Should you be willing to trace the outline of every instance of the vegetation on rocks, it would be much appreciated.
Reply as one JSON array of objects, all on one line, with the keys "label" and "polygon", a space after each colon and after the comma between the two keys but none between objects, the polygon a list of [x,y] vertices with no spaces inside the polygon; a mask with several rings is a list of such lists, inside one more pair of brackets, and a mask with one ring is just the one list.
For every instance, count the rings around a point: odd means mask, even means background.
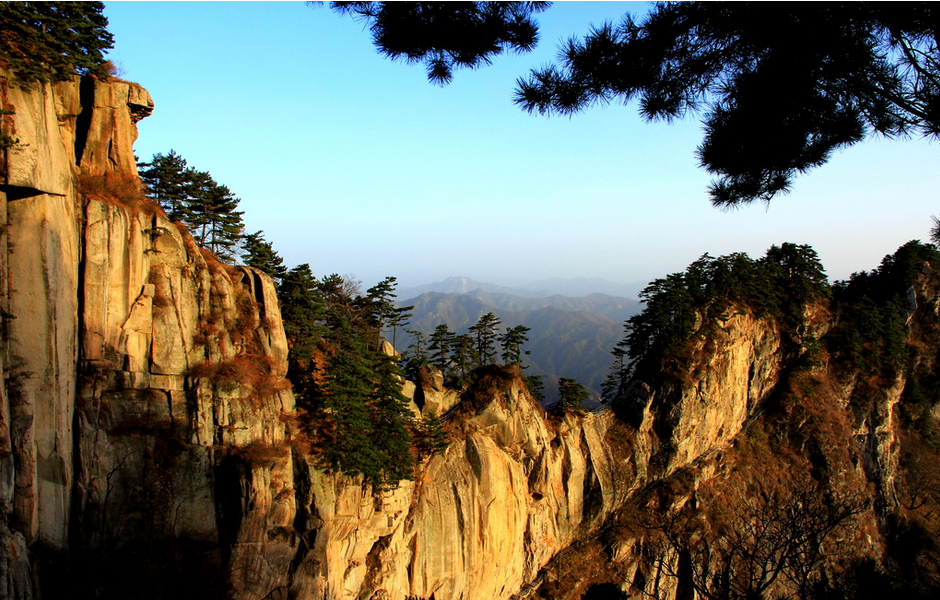
[{"label": "vegetation on rocks", "polygon": [[713,334],[735,311],[750,310],[759,316],[776,320],[783,327],[792,351],[798,353],[803,351],[808,341],[804,320],[807,307],[816,302],[825,301],[831,294],[824,270],[814,250],[808,246],[785,243],[780,246],[772,246],[762,258],[755,261],[742,252],[716,258],[706,254],[692,264],[684,271],[653,281],[639,294],[645,305],[645,309],[625,322],[626,338],[612,351],[616,360],[611,372],[615,375],[604,385],[611,397],[639,365],[648,361],[652,369],[676,367],[690,347],[688,341],[694,336],[704,339]]},{"label": "vegetation on rocks", "polygon": [[105,5],[101,2],[3,2],[0,6],[0,59],[14,74],[20,85],[29,88],[33,83],[64,81],[78,74],[108,77],[103,52],[113,47],[113,36],[107,30],[108,20],[102,13]]},{"label": "vegetation on rocks", "polygon": [[[140,176],[150,197],[160,205],[172,220],[185,223],[199,245],[209,250],[222,259],[233,260],[244,238],[242,212],[237,210],[240,201],[227,186],[217,183],[208,172],[200,171],[188,166],[186,160],[172,150],[167,154],[156,153],[150,162],[139,163],[138,167]],[[258,238],[252,238],[253,248],[257,249]]]}]

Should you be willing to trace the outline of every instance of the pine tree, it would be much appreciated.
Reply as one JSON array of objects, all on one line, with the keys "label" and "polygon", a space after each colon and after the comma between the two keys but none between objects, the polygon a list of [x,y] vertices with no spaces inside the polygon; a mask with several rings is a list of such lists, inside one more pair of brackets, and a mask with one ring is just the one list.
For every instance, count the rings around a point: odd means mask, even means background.
[{"label": "pine tree", "polygon": [[428,414],[424,415],[418,425],[420,434],[419,440],[419,448],[425,453],[431,456],[442,454],[446,449],[450,440],[441,420],[435,412],[431,411]]},{"label": "pine tree", "polygon": [[429,343],[428,348],[432,356],[431,363],[438,367],[443,372],[447,372],[449,365],[449,356],[453,342],[455,338],[455,334],[449,330],[447,324],[438,324],[429,338]]},{"label": "pine tree", "polygon": [[21,87],[29,87],[32,82],[50,82],[67,80],[76,74],[106,77],[104,51],[113,47],[113,35],[107,31],[108,20],[103,14],[104,4],[100,2],[31,2],[2,2],[0,6],[0,61],[8,65]]},{"label": "pine tree", "polygon": [[406,424],[411,420],[408,400],[402,393],[402,372],[395,362],[393,357],[375,350],[372,369],[375,381],[373,390],[368,397],[372,413],[372,437],[380,462],[380,472],[374,476],[374,480],[382,486],[396,485],[400,480],[412,478],[414,465],[410,452],[411,436]]},{"label": "pine tree", "polygon": [[479,358],[476,352],[474,339],[468,334],[456,335],[451,345],[452,359],[454,364],[454,368],[461,380],[464,380],[480,363]]},{"label": "pine tree", "polygon": [[324,277],[319,281],[319,287],[324,303],[326,324],[330,331],[339,331],[341,323],[351,324],[355,323],[360,325],[360,329],[366,326],[361,324],[362,315],[361,310],[363,305],[359,298],[358,282],[349,276],[345,278],[335,273]]},{"label": "pine tree", "polygon": [[625,343],[621,342],[610,352],[614,357],[614,362],[611,367],[610,372],[601,386],[603,400],[613,401],[626,381],[629,373],[627,360],[626,358],[627,352],[624,347]]},{"label": "pine tree", "polygon": [[396,307],[391,315],[387,324],[392,329],[392,346],[397,348],[397,330],[401,327],[406,326],[413,315],[411,311],[415,308],[412,304],[411,306]]},{"label": "pine tree", "polygon": [[189,226],[193,228],[193,234],[199,244],[223,259],[231,260],[238,245],[241,240],[244,227],[242,219],[243,212],[236,210],[240,201],[227,186],[218,184],[207,173],[199,172],[194,180],[194,191],[189,201]]},{"label": "pine tree", "polygon": [[395,277],[387,277],[380,282],[367,290],[363,304],[367,309],[368,317],[375,330],[376,343],[381,337],[383,328],[396,316],[396,308],[394,302],[396,295],[394,290],[397,286],[397,281]]},{"label": "pine tree", "polygon": [[156,201],[167,213],[169,218],[174,221],[186,222],[190,219],[189,206],[193,182],[194,170],[188,167],[186,160],[171,149],[167,155],[158,153],[154,155],[149,163],[138,163],[139,174],[147,189],[149,197]]},{"label": "pine tree", "polygon": [[491,364],[495,361],[495,351],[494,347],[497,337],[497,328],[502,322],[494,313],[490,312],[480,317],[481,318],[474,325],[469,328],[470,333],[474,335],[476,344],[476,348],[479,358],[480,364],[484,366]]},{"label": "pine tree", "polygon": [[416,379],[419,369],[428,364],[427,349],[427,343],[425,335],[421,332],[416,330],[405,330],[413,338],[413,342],[409,346],[403,356],[404,360],[406,376],[410,379]]},{"label": "pine tree", "polygon": [[306,368],[321,337],[326,333],[321,323],[324,318],[325,309],[324,302],[316,280],[308,264],[304,263],[287,271],[277,290],[285,332],[287,336],[290,352],[291,364],[300,364],[302,368]]},{"label": "pine tree", "polygon": [[540,403],[545,400],[544,391],[544,385],[541,376],[535,375],[526,375],[524,379],[527,389],[534,400]]},{"label": "pine tree", "polygon": [[155,154],[150,162],[138,164],[139,175],[147,187],[149,196],[159,203],[171,220],[185,223],[198,243],[224,260],[233,260],[236,249],[243,237],[242,212],[237,210],[240,201],[227,186],[218,184],[208,172],[199,171],[187,166],[186,160],[172,150],[167,155]]},{"label": "pine tree", "polygon": [[361,333],[351,327],[347,321],[338,325],[340,330],[333,334],[344,342],[334,346],[334,351],[328,360],[324,375],[325,382],[318,421],[318,429],[324,461],[330,468],[352,475],[361,474],[373,479],[383,470],[383,461],[372,434],[374,415],[369,405],[373,387],[374,366]]},{"label": "pine tree", "polygon": [[287,269],[283,264],[283,259],[274,249],[272,243],[265,241],[261,230],[257,232],[245,235],[242,242],[244,252],[241,257],[245,264],[258,269],[272,277],[275,283],[279,283],[287,274]]},{"label": "pine tree", "polygon": [[569,378],[559,378],[559,400],[556,408],[561,411],[566,412],[572,412],[578,414],[585,414],[584,402],[589,399],[589,394],[580,383],[573,379]]},{"label": "pine tree", "polygon": [[522,347],[528,340],[527,334],[531,329],[523,325],[519,325],[508,329],[501,335],[498,338],[502,351],[501,358],[505,364],[518,365],[522,366],[522,355],[529,355],[529,351],[523,351]]}]

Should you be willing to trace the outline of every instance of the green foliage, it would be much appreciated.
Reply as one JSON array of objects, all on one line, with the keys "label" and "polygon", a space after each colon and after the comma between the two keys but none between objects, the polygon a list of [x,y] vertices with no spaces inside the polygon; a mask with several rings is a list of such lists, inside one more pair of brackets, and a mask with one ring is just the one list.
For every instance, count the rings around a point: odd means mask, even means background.
[{"label": "green foliage", "polygon": [[361,334],[345,323],[340,330],[331,333],[344,341],[336,345],[325,372],[325,384],[317,396],[315,406],[317,439],[321,444],[324,463],[330,468],[350,474],[376,475],[381,470],[381,459],[370,435],[372,425],[368,401],[371,392],[373,374],[371,370],[370,357]]},{"label": "green foliage", "polygon": [[[0,132],[0,151],[2,151],[13,146],[18,143],[18,139]],[[0,109],[0,126],[3,122],[2,117],[6,115],[10,115],[15,114],[15,111],[3,109]]]},{"label": "green foliage", "polygon": [[280,283],[277,290],[284,327],[290,349],[290,362],[305,371],[320,340],[327,332],[324,323],[326,307],[319,285],[308,264],[304,263],[287,271]]},{"label": "green foliage", "polygon": [[455,334],[448,327],[446,323],[436,325],[434,332],[430,335],[428,349],[431,353],[432,358],[431,362],[443,372],[447,372],[450,365],[449,361],[452,345],[455,339]]},{"label": "green foliage", "polygon": [[479,364],[483,366],[495,363],[495,343],[498,336],[497,329],[501,321],[494,313],[490,312],[480,317],[480,318],[474,325],[469,328],[470,335],[474,336]]},{"label": "green foliage", "polygon": [[157,153],[153,155],[151,162],[138,164],[139,175],[148,192],[148,196],[157,202],[167,213],[171,220],[184,222],[189,218],[188,203],[193,192],[192,183],[195,171],[187,166],[186,160],[171,149],[168,154]]},{"label": "green foliage", "polygon": [[245,235],[242,242],[243,253],[241,257],[245,264],[258,269],[267,274],[278,284],[287,274],[287,269],[283,264],[283,259],[274,249],[272,244],[264,239],[262,230],[254,233]]},{"label": "green foliage", "polygon": [[457,67],[474,68],[491,63],[491,56],[500,54],[505,50],[528,51],[534,48],[537,38],[537,27],[531,19],[533,14],[547,8],[548,2],[331,2],[332,8],[339,13],[351,15],[367,22],[375,45],[387,57],[426,65],[429,81],[443,84],[451,81],[453,69]]},{"label": "green foliage", "polygon": [[614,361],[610,368],[610,372],[601,387],[603,400],[610,402],[614,400],[622,388],[627,382],[629,371],[627,359],[627,352],[625,348],[625,342],[621,342],[610,352],[614,357]]},{"label": "green foliage", "polygon": [[406,351],[403,354],[406,376],[410,379],[416,379],[419,370],[424,366],[429,364],[427,352],[428,346],[425,336],[422,332],[414,330],[406,330],[412,336],[413,340]]},{"label": "green foliage", "polygon": [[566,412],[572,412],[578,414],[584,414],[586,411],[583,404],[589,399],[589,394],[580,383],[573,379],[567,378],[559,378],[559,400],[556,407],[559,411]]},{"label": "green foliage", "polygon": [[314,451],[323,467],[353,475],[362,475],[372,484],[380,488],[392,486],[412,476],[410,417],[407,398],[402,395],[402,372],[393,357],[381,352],[381,323],[389,308],[395,278],[388,278],[361,296],[357,281],[334,274],[316,280],[308,265],[304,264],[287,271],[277,289],[290,349],[288,375],[293,384],[298,403],[305,413],[305,427],[315,446]]},{"label": "green foliage", "polygon": [[107,31],[108,19],[101,14],[105,5],[101,2],[4,2],[0,4],[0,59],[10,69],[22,87],[29,87],[30,83],[65,81],[76,74],[106,77],[103,52],[113,47],[113,36]]},{"label": "green foliage", "polygon": [[[657,4],[641,23],[627,15],[619,26],[607,24],[594,28],[583,40],[571,39],[563,48],[559,66],[548,66],[519,81],[516,101],[528,111],[569,115],[598,103],[638,99],[640,115],[649,120],[681,118],[690,113],[703,113],[705,138],[697,150],[702,166],[719,177],[711,186],[712,203],[722,206],[765,200],[788,190],[794,176],[826,163],[833,151],[861,142],[870,131],[890,137],[915,132],[931,137],[940,133],[940,53],[938,49],[937,10],[931,3],[908,3],[899,8],[873,3],[729,3],[687,2]],[[767,89],[778,89],[782,92],[768,96]]]},{"label": "green foliage", "polygon": [[496,343],[501,350],[500,356],[504,365],[517,365],[524,369],[522,357],[530,353],[522,348],[528,340],[529,327],[520,325],[507,328],[500,334],[501,319],[491,312],[481,316],[474,325],[468,328],[468,333],[456,335],[446,323],[437,324],[429,337],[420,331],[405,330],[414,339],[405,354],[406,374],[413,379],[421,366],[431,364],[440,369],[446,379],[456,381],[459,385],[466,384],[478,368],[496,364],[497,352]]},{"label": "green foliage", "polygon": [[537,375],[528,375],[523,377],[526,386],[530,394],[535,401],[540,403],[545,400],[544,391],[544,384],[542,381],[542,377]]},{"label": "green foliage", "polygon": [[421,420],[418,424],[419,435],[417,441],[419,450],[424,454],[432,456],[442,454],[450,443],[449,436],[445,430],[441,420],[435,413],[431,412],[423,416]]},{"label": "green foliage", "polygon": [[[683,356],[693,335],[707,335],[731,315],[727,312],[744,306],[762,316],[779,320],[793,345],[801,346],[803,315],[807,304],[830,297],[830,291],[823,268],[815,252],[809,246],[786,243],[770,248],[764,257],[756,261],[741,252],[717,258],[705,255],[690,265],[685,272],[672,274],[663,279],[657,279],[641,292],[640,298],[645,304],[644,310],[626,321],[626,338],[618,345],[633,366],[647,358],[655,358],[659,364],[674,363]],[[615,349],[614,375],[605,386],[609,396],[625,381],[624,357]]]},{"label": "green foliage", "polygon": [[232,260],[236,249],[243,237],[242,212],[237,210],[240,201],[227,186],[218,184],[207,172],[199,171],[187,166],[186,160],[172,150],[167,155],[156,153],[149,163],[139,163],[138,170],[151,198],[158,202],[172,220],[183,222],[190,230],[197,242],[214,253],[221,259]]},{"label": "green foliage", "polygon": [[395,335],[397,328],[406,325],[408,313],[414,306],[396,307],[394,300],[396,296],[395,291],[397,283],[396,277],[386,277],[385,279],[367,290],[366,295],[363,299],[363,306],[367,307],[368,317],[372,323],[377,335],[381,335],[385,327],[391,327],[393,332],[392,345],[395,346]]},{"label": "green foliage", "polygon": [[451,346],[454,371],[461,381],[465,381],[472,371],[480,363],[476,350],[475,344],[473,338],[468,334],[461,334],[455,336]]},{"label": "green foliage", "polygon": [[855,273],[846,281],[837,282],[832,289],[841,313],[840,325],[833,335],[841,350],[838,355],[844,363],[853,368],[891,379],[907,369],[909,356],[907,344],[909,308],[907,292],[924,273],[925,264],[940,265],[940,253],[935,246],[912,241],[903,245],[892,255],[885,256],[879,268],[868,272]]},{"label": "green foliage", "polygon": [[214,253],[219,258],[231,261],[234,257],[234,253],[241,240],[244,227],[242,220],[242,212],[236,210],[240,201],[225,185],[221,185],[212,180],[207,173],[200,173],[197,192],[191,199],[188,210],[190,216],[188,224],[198,244]]},{"label": "green foliage", "polygon": [[530,353],[527,351],[523,351],[522,346],[529,340],[526,334],[531,329],[523,325],[519,325],[508,329],[502,334],[498,338],[502,351],[501,358],[504,364],[509,364],[522,365],[522,356]]},{"label": "green foliage", "polygon": [[408,400],[402,393],[403,373],[393,357],[377,350],[372,357],[372,376],[373,386],[367,398],[371,416],[371,436],[380,462],[377,469],[372,472],[364,472],[367,476],[384,486],[395,486],[399,480],[412,478],[414,465],[410,452],[412,438],[407,426],[412,417],[408,405]]}]

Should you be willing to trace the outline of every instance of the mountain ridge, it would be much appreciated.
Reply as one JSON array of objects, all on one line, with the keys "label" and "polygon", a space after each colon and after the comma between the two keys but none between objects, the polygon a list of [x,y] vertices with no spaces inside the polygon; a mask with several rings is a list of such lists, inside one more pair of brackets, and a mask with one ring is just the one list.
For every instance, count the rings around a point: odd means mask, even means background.
[{"label": "mountain ridge", "polygon": [[566,278],[558,277],[542,279],[527,283],[510,285],[504,285],[481,281],[462,276],[453,276],[440,281],[400,289],[398,294],[400,298],[409,298],[432,292],[465,294],[480,290],[484,292],[506,294],[528,298],[541,298],[556,295],[572,297],[582,297],[597,294],[635,299],[646,283],[619,284],[600,278]]}]

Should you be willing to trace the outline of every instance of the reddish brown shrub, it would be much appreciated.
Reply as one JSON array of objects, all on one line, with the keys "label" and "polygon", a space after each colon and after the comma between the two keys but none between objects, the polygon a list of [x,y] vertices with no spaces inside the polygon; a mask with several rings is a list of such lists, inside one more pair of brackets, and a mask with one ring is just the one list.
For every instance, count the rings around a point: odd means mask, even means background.
[{"label": "reddish brown shrub", "polygon": [[249,355],[245,354],[238,356],[232,360],[220,362],[203,362],[190,369],[188,375],[194,378],[207,379],[218,389],[225,391],[233,391],[239,387],[247,392],[245,398],[249,400],[258,400],[271,395],[277,391],[290,388],[290,382],[286,379],[272,375],[272,358],[267,356]]},{"label": "reddish brown shrub", "polygon": [[78,177],[78,186],[80,194],[87,200],[93,200],[123,206],[131,209],[133,213],[140,212],[147,214],[153,214],[163,212],[159,205],[144,195],[140,181],[135,174],[131,175],[115,172],[111,172],[99,175],[93,175],[81,172]]},{"label": "reddish brown shrub", "polygon": [[245,446],[234,448],[233,453],[240,457],[248,466],[253,468],[264,467],[273,467],[278,461],[288,459],[290,451],[286,444],[281,443],[277,444],[271,444],[260,441],[254,441]]}]

